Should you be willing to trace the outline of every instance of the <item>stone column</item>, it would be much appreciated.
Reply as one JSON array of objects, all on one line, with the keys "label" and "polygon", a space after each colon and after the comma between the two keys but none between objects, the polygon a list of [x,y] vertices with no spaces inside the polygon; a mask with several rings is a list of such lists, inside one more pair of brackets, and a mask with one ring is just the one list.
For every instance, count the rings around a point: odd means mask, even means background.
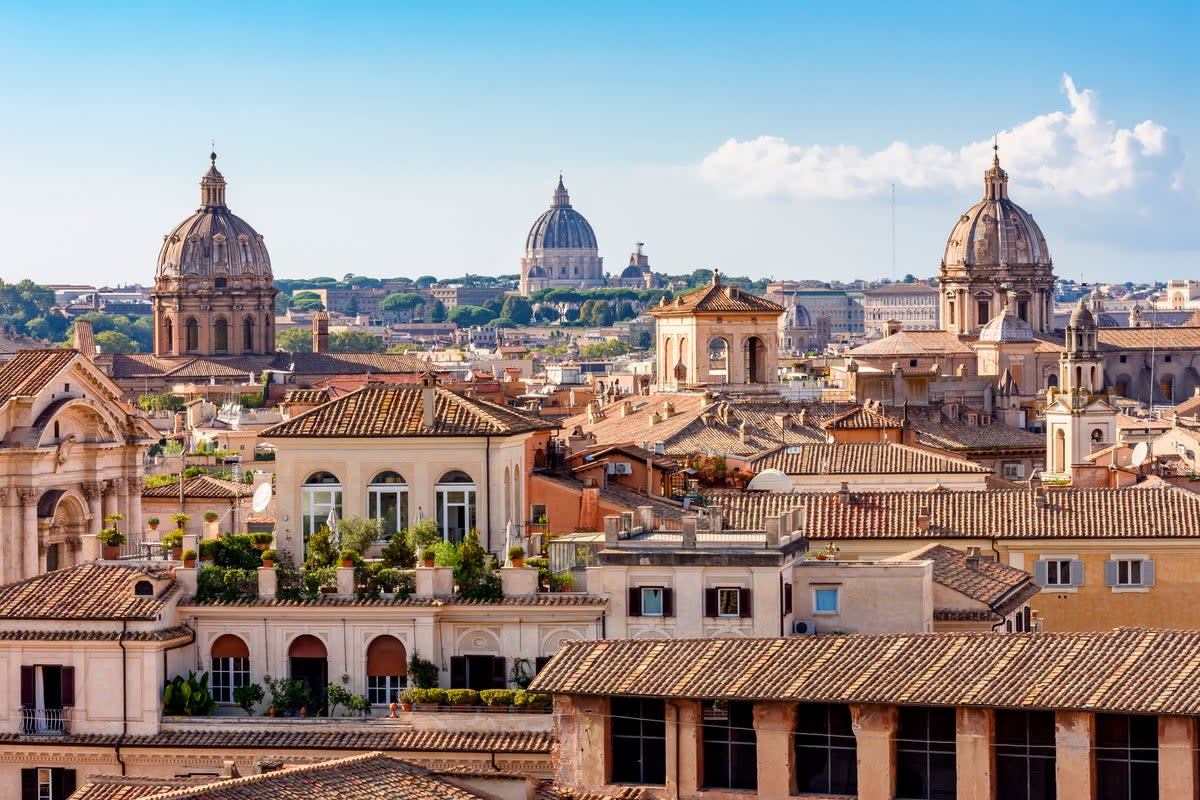
[{"label": "stone column", "polygon": [[1095,724],[1094,715],[1084,712],[1058,711],[1055,716],[1056,760],[1056,795],[1059,800],[1072,800],[1095,797],[1095,772],[1092,751]]},{"label": "stone column", "polygon": [[101,482],[102,492],[102,502],[101,527],[104,527],[103,517],[110,515],[118,511],[116,494],[117,490],[117,481],[111,480],[106,480]]},{"label": "stone column", "polygon": [[795,793],[793,733],[797,715],[797,705],[793,703],[760,703],[754,705],[754,726],[757,740],[758,792],[760,797],[786,797]]},{"label": "stone column", "polygon": [[35,576],[42,572],[39,553],[39,542],[37,518],[37,504],[41,493],[38,489],[26,488],[18,488],[17,495],[22,507],[22,517],[20,538],[21,546],[20,574],[15,577],[19,579]]},{"label": "stone column", "polygon": [[990,709],[968,708],[957,708],[956,714],[957,799],[962,800],[991,800],[995,795],[995,779],[992,746],[994,723],[994,712]]},{"label": "stone column", "polygon": [[110,513],[121,514],[124,518],[121,522],[117,523],[117,527],[126,534],[126,540],[131,543],[135,541],[134,537],[136,533],[134,529],[129,526],[130,518],[128,511],[128,486],[125,478],[118,478],[111,481],[114,509]]},{"label": "stone column", "polygon": [[698,792],[702,766],[701,750],[702,742],[702,720],[700,701],[676,700],[667,703],[666,736],[667,768],[666,785],[667,793],[678,797],[693,796]]},{"label": "stone column", "polygon": [[895,737],[898,726],[898,715],[896,706],[870,705],[851,705],[852,727],[856,736],[858,771],[858,800],[892,800],[895,794],[896,778]]},{"label": "stone column", "polygon": [[126,530],[141,542],[145,537],[145,531],[141,503],[141,492],[143,484],[143,479],[138,477],[129,477],[125,479],[127,492],[126,500],[127,504],[126,521]]},{"label": "stone column", "polygon": [[1195,798],[1200,784],[1197,779],[1197,767],[1194,752],[1198,745],[1196,723],[1191,717],[1160,716],[1158,720],[1159,740],[1159,796],[1166,798]]}]

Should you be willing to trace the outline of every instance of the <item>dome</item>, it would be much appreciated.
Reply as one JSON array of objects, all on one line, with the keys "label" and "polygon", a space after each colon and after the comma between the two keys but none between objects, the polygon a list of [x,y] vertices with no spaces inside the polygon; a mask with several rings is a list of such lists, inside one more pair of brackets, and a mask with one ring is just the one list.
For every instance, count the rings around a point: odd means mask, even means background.
[{"label": "dome", "polygon": [[1030,342],[1034,339],[1032,327],[1025,321],[1013,313],[1006,307],[1002,312],[987,323],[981,330],[979,336],[979,341],[1003,343],[1008,342]]},{"label": "dome", "polygon": [[216,153],[210,155],[212,164],[201,180],[201,207],[165,236],[156,271],[156,280],[188,278],[213,279],[223,278],[233,282],[250,281],[256,284],[272,279],[269,256],[262,237],[246,222],[232,213],[225,204],[226,181],[215,165]]},{"label": "dome", "polygon": [[533,224],[527,237],[526,252],[547,249],[562,249],[571,248],[597,250],[598,246],[592,227],[582,215],[571,207],[568,193],[560,176],[559,182],[554,194],[551,208],[542,214]]},{"label": "dome", "polygon": [[628,279],[629,278],[640,279],[643,275],[643,271],[641,267],[633,264],[631,264],[624,269],[620,277]]},{"label": "dome", "polygon": [[1037,267],[1048,269],[1053,265],[1044,236],[1031,215],[1007,197],[1008,175],[1000,166],[997,154],[992,166],[984,175],[985,190],[983,199],[962,215],[948,238],[942,266],[963,266],[986,269],[990,268]]},{"label": "dome", "polygon": [[1095,319],[1084,298],[1081,298],[1072,313],[1069,320],[1068,327],[1075,328],[1095,326]]},{"label": "dome", "polygon": [[747,489],[753,491],[763,491],[777,493],[789,493],[794,491],[794,486],[786,474],[780,470],[773,468],[768,468],[756,475],[747,485]]}]

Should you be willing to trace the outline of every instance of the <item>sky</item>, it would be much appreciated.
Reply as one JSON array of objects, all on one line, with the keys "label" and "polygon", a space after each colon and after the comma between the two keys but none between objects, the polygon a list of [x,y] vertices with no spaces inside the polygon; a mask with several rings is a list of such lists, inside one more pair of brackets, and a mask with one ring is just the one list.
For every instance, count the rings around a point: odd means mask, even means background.
[{"label": "sky", "polygon": [[21,3],[0,1],[0,278],[59,283],[150,283],[163,236],[195,209],[213,140],[233,210],[264,235],[277,277],[499,274],[517,272],[529,226],[547,206],[561,171],[575,207],[594,225],[607,272],[619,273],[640,240],[655,271],[678,273],[704,267],[756,277],[821,280],[935,275],[952,225],[979,198],[995,135],[1014,201],[1033,213],[1045,235],[1059,276],[1098,282],[1200,277],[1200,79],[1200,4],[1190,3],[837,3],[287,3]]}]

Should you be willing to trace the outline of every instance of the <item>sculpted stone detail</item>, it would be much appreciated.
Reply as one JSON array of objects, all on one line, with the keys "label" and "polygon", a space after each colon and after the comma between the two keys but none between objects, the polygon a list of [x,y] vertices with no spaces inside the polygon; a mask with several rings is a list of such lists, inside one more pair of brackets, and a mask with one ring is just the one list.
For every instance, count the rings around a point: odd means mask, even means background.
[{"label": "sculpted stone detail", "polygon": [[86,482],[81,484],[81,490],[85,497],[90,503],[100,499],[103,493],[103,485],[99,482]]},{"label": "sculpted stone detail", "polygon": [[42,492],[38,489],[26,488],[18,488],[16,491],[20,504],[25,507],[37,504]]}]

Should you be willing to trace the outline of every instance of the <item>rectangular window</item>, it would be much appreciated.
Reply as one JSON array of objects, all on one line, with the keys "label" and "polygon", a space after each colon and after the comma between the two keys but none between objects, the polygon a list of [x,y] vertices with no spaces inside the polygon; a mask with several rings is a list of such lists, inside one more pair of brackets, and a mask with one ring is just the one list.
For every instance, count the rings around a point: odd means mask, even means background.
[{"label": "rectangular window", "polygon": [[797,723],[794,735],[795,765],[797,788],[801,794],[855,795],[857,791],[857,764],[856,739],[852,728],[849,706],[842,704],[801,704],[798,709]]},{"label": "rectangular window", "polygon": [[640,587],[641,599],[641,616],[663,616],[663,591],[661,587]]},{"label": "rectangular window", "polygon": [[611,782],[651,785],[664,785],[666,772],[665,717],[665,705],[663,700],[624,698],[616,697],[611,700],[610,744]]},{"label": "rectangular window", "polygon": [[813,590],[813,605],[814,613],[821,614],[837,614],[839,610],[838,588],[820,588]]},{"label": "rectangular window", "polygon": [[955,709],[948,708],[900,707],[896,744],[897,800],[956,800],[956,728]]},{"label": "rectangular window", "polygon": [[1002,477],[1009,480],[1023,479],[1024,475],[1023,463],[1019,462],[1004,462],[1002,465]]},{"label": "rectangular window", "polygon": [[756,735],[753,724],[753,704],[748,702],[728,701],[705,701],[702,706],[703,775],[701,785],[708,789],[737,789],[754,791],[757,787],[757,754]]},{"label": "rectangular window", "polygon": [[1096,714],[1095,719],[1095,755],[1097,800],[1153,800],[1159,796],[1158,775],[1158,726],[1156,717],[1112,714]]},{"label": "rectangular window", "polygon": [[1037,559],[1034,564],[1034,574],[1035,582],[1040,586],[1051,587],[1083,586],[1084,570],[1083,562],[1075,559],[1063,558],[1054,559]]},{"label": "rectangular window", "polygon": [[990,315],[989,301],[978,301],[977,304],[978,324],[981,325],[985,324],[989,321]]},{"label": "rectangular window", "polygon": [[718,604],[718,617],[740,617],[739,602],[739,590],[736,588],[717,588]]},{"label": "rectangular window", "polygon": [[21,800],[65,800],[76,792],[76,770],[59,768],[26,768],[21,770]]},{"label": "rectangular window", "polygon": [[214,702],[230,704],[234,702],[233,691],[237,687],[247,685],[249,681],[249,659],[238,657],[219,657],[212,659],[212,669],[210,679],[210,685]]},{"label": "rectangular window", "polygon": [[1153,586],[1155,582],[1155,566],[1153,561],[1142,559],[1114,559],[1106,562],[1105,567],[1105,581],[1107,586],[1114,587],[1146,587]]},{"label": "rectangular window", "polygon": [[1056,800],[1055,724],[1054,713],[1041,711],[1028,712],[997,710],[995,714],[995,753],[997,797],[1018,797],[1030,800]]},{"label": "rectangular window", "polygon": [[372,675],[367,677],[367,697],[372,705],[385,705],[398,700],[397,695],[407,685],[406,676],[392,676]]}]

